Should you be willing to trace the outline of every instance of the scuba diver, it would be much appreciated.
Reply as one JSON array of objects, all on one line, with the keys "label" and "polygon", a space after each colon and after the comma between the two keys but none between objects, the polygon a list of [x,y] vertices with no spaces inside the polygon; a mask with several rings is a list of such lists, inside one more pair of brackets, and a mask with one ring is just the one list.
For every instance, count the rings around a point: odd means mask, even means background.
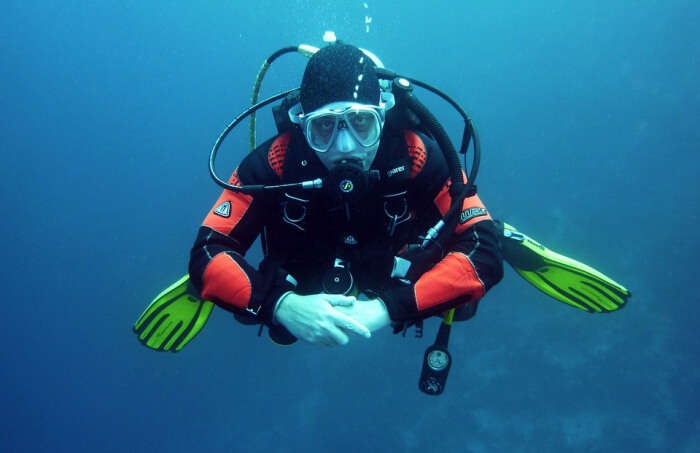
[{"label": "scuba diver", "polygon": [[[242,318],[267,324],[274,339],[287,344],[297,338],[314,344],[337,345],[348,343],[348,333],[368,337],[371,331],[392,323],[398,332],[403,326],[462,304],[476,304],[503,275],[496,225],[476,193],[464,198],[459,216],[448,227],[451,231],[443,249],[435,250],[429,261],[411,252],[411,245],[419,241],[419,236],[442,218],[452,203],[451,181],[446,161],[435,140],[417,130],[387,128],[387,115],[395,103],[392,93],[381,90],[373,61],[358,48],[344,43],[334,43],[320,49],[309,60],[302,79],[298,102],[287,113],[295,127],[261,144],[241,162],[229,182],[236,185],[262,185],[285,184],[320,178],[329,181],[324,191],[288,190],[274,196],[263,194],[250,195],[225,189],[203,222],[191,253],[189,274],[200,295]],[[265,259],[256,271],[243,256],[259,234],[263,233]],[[392,277],[403,267],[410,268],[401,278]]]},{"label": "scuba diver", "polygon": [[[452,322],[472,319],[482,297],[503,278],[503,258],[521,276],[539,290],[565,304],[590,313],[610,313],[624,307],[631,294],[626,288],[590,266],[551,250],[509,224],[492,218],[477,194],[475,183],[479,166],[480,148],[477,130],[465,111],[444,93],[426,83],[390,72],[372,52],[335,40],[321,49],[304,45],[282,48],[266,60],[258,74],[251,107],[234,119],[216,141],[209,158],[209,170],[214,181],[224,189],[200,227],[190,255],[189,273],[162,291],[147,307],[132,327],[141,343],[154,350],[178,352],[203,329],[215,305],[233,313],[240,323],[267,326],[270,338],[278,344],[291,344],[299,340],[318,345],[345,345],[353,335],[368,338],[374,331],[390,325],[396,334],[414,326],[421,337],[423,320],[432,316],[443,317],[435,342],[425,352],[419,388],[430,396],[442,394],[452,360],[447,346]],[[265,71],[277,57],[294,51],[309,57],[300,86],[257,103],[257,96]],[[226,182],[215,171],[216,153],[229,132],[247,117],[251,118],[251,150]],[[465,120],[460,152],[465,156],[464,167],[442,125],[413,94],[414,85],[431,91],[449,103]],[[281,99],[273,109],[278,135],[255,147],[255,111]],[[257,269],[245,259],[246,252],[260,236],[264,257]],[[470,142],[473,146],[473,161],[467,178],[466,155]]]}]

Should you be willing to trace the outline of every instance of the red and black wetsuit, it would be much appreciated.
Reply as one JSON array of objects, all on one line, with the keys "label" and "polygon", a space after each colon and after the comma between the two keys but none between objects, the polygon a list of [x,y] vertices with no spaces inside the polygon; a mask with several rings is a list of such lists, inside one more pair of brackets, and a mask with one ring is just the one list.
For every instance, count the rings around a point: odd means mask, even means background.
[{"label": "red and black wetsuit", "polygon": [[[380,180],[362,200],[347,207],[319,189],[253,197],[225,189],[202,224],[192,250],[189,271],[192,280],[202,296],[233,312],[255,317],[270,325],[275,302],[289,289],[301,294],[320,293],[323,275],[339,256],[347,262],[358,290],[377,295],[385,302],[391,319],[398,322],[422,319],[457,305],[476,302],[502,278],[502,262],[495,225],[477,194],[465,199],[461,217],[447,243],[444,257],[411,284],[390,278],[395,255],[413,243],[441,218],[450,206],[449,173],[443,154],[434,141],[424,135],[410,131],[390,133],[386,129],[372,168],[379,171]],[[327,172],[298,130],[281,135],[261,145],[244,159],[228,182],[236,185],[261,184],[270,185],[310,180],[325,176]],[[261,233],[265,258],[257,270],[245,260],[244,254]]]}]

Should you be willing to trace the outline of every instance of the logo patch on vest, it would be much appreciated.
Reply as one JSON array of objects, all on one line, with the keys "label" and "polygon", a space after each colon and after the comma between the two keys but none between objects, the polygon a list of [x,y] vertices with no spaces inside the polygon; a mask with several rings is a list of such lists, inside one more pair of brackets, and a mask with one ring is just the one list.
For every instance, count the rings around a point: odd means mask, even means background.
[{"label": "logo patch on vest", "polygon": [[470,208],[465,210],[460,213],[459,223],[462,224],[466,223],[470,220],[476,217],[483,216],[487,215],[487,209],[479,207]]},{"label": "logo patch on vest", "polygon": [[231,212],[231,204],[228,200],[218,206],[214,211],[214,214],[218,215],[222,217],[227,218],[230,216]]},{"label": "logo patch on vest", "polygon": [[406,167],[405,165],[401,165],[387,171],[387,177],[391,177],[404,172],[406,171]]}]

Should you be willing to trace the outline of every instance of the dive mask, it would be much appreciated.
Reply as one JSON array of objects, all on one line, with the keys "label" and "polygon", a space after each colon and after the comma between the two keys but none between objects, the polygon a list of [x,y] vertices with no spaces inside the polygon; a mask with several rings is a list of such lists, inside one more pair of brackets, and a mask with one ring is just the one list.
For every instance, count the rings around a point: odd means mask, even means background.
[{"label": "dive mask", "polygon": [[289,111],[289,117],[292,122],[300,126],[310,147],[320,153],[328,152],[338,137],[343,131],[347,131],[359,145],[365,148],[370,148],[376,145],[380,138],[387,110],[394,106],[394,96],[390,93],[384,92],[381,97],[381,101],[379,106],[348,102],[336,102],[328,104],[307,114],[303,113],[301,104],[294,105]]}]

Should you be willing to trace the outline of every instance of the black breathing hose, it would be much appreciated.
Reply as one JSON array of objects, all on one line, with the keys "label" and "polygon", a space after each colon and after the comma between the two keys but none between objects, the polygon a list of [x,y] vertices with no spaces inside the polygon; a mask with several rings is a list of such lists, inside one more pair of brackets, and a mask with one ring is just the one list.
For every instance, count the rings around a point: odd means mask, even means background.
[{"label": "black breathing hose", "polygon": [[243,186],[236,186],[228,183],[220,179],[216,173],[215,168],[215,158],[222,143],[231,130],[250,114],[271,103],[283,98],[299,88],[295,88],[273,96],[258,103],[248,108],[234,119],[224,130],[217,139],[210,153],[209,162],[209,172],[215,183],[224,188],[237,192],[254,193],[263,190],[264,186],[259,185]]},{"label": "black breathing hose", "polygon": [[405,101],[407,106],[423,121],[430,132],[434,134],[435,139],[445,155],[450,173],[452,183],[450,188],[451,194],[453,199],[457,198],[463,191],[464,182],[463,181],[462,168],[457,155],[455,148],[446,132],[442,126],[432,113],[410,92],[406,92],[403,100]]}]

